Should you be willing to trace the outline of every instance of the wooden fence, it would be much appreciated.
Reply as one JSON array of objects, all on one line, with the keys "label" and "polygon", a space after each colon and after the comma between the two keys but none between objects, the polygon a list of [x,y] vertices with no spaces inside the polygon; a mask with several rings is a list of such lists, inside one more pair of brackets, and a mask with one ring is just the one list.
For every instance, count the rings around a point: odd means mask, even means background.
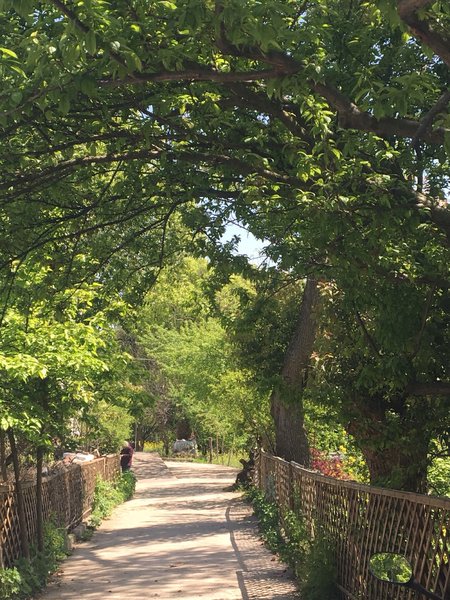
[{"label": "wooden fence", "polygon": [[[44,520],[53,519],[59,527],[64,527],[69,531],[84,520],[91,511],[97,475],[107,480],[114,480],[120,473],[119,455],[109,455],[86,463],[70,465],[66,470],[50,476],[43,479],[43,510]],[[21,549],[16,498],[13,485],[0,485],[0,567],[7,567],[12,565],[16,559],[21,556]],[[22,483],[29,542],[33,543],[36,538],[36,483],[31,481]]]},{"label": "wooden fence", "polygon": [[320,532],[326,536],[335,555],[338,579],[337,583],[342,600],[409,600],[426,597],[403,587],[379,581],[369,572],[369,558],[377,552],[390,552],[403,554],[413,566],[414,578],[423,586],[445,600],[450,600],[450,500],[412,493],[378,488],[330,478],[260,451],[256,461],[257,484],[269,499],[278,503],[281,515],[287,510],[293,510],[301,515],[312,538]]}]

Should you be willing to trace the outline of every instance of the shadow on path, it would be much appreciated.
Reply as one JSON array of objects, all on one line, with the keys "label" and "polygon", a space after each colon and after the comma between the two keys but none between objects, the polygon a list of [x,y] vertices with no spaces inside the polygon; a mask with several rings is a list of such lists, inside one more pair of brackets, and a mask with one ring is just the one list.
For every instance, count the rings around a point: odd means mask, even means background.
[{"label": "shadow on path", "polygon": [[235,479],[236,470],[221,466],[192,463],[163,462],[156,454],[135,453],[133,469],[138,478],[136,497],[116,509],[111,519],[104,522],[90,542],[80,545],[64,564],[54,582],[40,598],[44,600],[142,600],[154,598],[165,600],[180,598],[184,600],[204,599],[213,600],[291,600],[296,597],[296,588],[285,568],[262,544],[257,534],[257,525],[249,506],[241,501],[238,493],[223,490]]}]

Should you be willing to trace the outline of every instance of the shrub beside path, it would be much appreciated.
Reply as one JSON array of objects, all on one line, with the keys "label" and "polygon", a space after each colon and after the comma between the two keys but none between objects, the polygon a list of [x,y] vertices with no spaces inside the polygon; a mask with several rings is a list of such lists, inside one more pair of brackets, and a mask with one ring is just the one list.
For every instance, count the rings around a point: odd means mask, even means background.
[{"label": "shrub beside path", "polygon": [[65,562],[46,591],[39,596],[39,600],[119,600],[176,599],[191,600],[202,598],[213,600],[291,600],[298,598],[295,585],[283,564],[266,549],[258,537],[257,524],[250,507],[241,500],[239,493],[223,490],[232,484],[237,471],[229,467],[182,462],[163,462],[157,454],[135,453],[133,468],[138,478],[136,493],[133,499],[116,508],[111,518],[104,522],[90,541],[80,544]]}]

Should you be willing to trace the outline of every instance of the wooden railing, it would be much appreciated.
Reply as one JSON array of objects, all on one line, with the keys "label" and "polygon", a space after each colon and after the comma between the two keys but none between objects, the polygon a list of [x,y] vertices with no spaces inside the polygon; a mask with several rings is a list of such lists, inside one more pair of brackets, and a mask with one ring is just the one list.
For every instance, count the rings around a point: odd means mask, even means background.
[{"label": "wooden railing", "polygon": [[[120,463],[118,455],[109,455],[81,464],[72,464],[65,470],[44,478],[42,486],[43,498],[43,510],[44,520],[52,519],[58,526],[65,528],[69,531],[85,519],[91,511],[97,475],[107,480],[113,480],[120,474]],[[0,567],[12,566],[15,560],[21,556],[21,548],[16,496],[13,485],[0,485]],[[29,541],[33,543],[36,537],[36,485],[34,481],[22,483],[27,528]]]},{"label": "wooden railing", "polygon": [[261,451],[256,458],[256,472],[257,484],[271,500],[277,502],[282,516],[287,510],[293,510],[303,518],[310,535],[313,539],[319,532],[325,535],[335,556],[338,578],[337,583],[342,599],[349,600],[425,600],[425,595],[419,595],[407,588],[379,581],[369,572],[369,560],[372,555],[379,552],[390,552],[403,554],[413,566],[415,580],[444,600],[450,599],[450,500],[412,493],[373,487],[327,477]]}]

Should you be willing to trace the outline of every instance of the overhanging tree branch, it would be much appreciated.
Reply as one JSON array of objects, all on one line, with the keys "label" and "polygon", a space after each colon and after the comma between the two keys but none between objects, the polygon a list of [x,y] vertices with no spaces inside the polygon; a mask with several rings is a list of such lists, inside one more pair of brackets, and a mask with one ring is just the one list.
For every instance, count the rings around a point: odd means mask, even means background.
[{"label": "overhanging tree branch", "polygon": [[422,120],[418,129],[412,140],[412,145],[415,146],[419,141],[427,132],[432,126],[433,122],[437,115],[445,110],[447,106],[450,101],[450,88],[444,92],[436,103],[429,111]]},{"label": "overhanging tree branch", "polygon": [[439,56],[449,67],[450,65],[450,46],[449,39],[446,39],[430,27],[429,23],[420,19],[418,15],[418,11],[432,4],[432,0],[398,0],[397,7],[400,18],[410,27],[412,33],[424,44],[431,48],[435,54]]},{"label": "overhanging tree branch", "polygon": [[324,97],[335,110],[337,110],[338,115],[339,125],[344,128],[372,132],[383,137],[388,137],[397,136],[405,138],[423,139],[428,142],[434,144],[444,144],[445,133],[450,133],[450,129],[440,128],[430,132],[428,126],[421,131],[421,123],[410,119],[399,119],[390,117],[376,118],[368,112],[361,111],[354,103],[338,90],[328,85],[320,83],[311,83],[312,89]]}]

